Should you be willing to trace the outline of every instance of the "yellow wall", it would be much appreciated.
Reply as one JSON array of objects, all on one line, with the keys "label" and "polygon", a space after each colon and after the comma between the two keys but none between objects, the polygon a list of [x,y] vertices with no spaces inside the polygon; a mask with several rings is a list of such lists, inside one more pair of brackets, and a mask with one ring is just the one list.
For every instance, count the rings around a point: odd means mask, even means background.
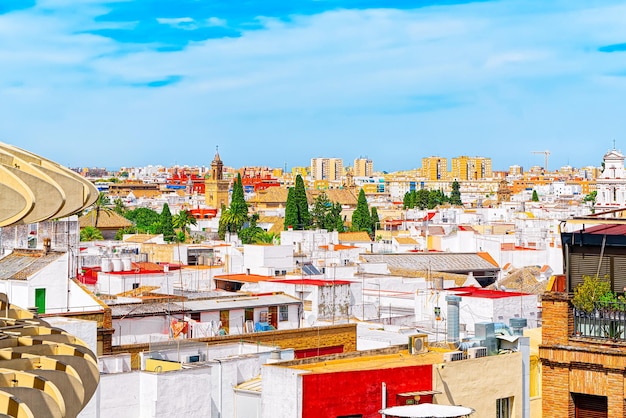
[{"label": "yellow wall", "polygon": [[[489,356],[481,358],[442,363],[433,367],[433,390],[442,392],[434,397],[434,404],[460,405],[472,408],[476,411],[476,417],[495,417],[496,405],[496,399],[501,398],[513,397],[513,417],[522,417],[522,353],[516,353],[499,355]],[[477,392],[483,395],[477,397]],[[477,388],[484,388],[478,391]]]},{"label": "yellow wall", "polygon": [[176,362],[169,361],[165,361],[161,360],[148,358],[146,361],[146,371],[159,372],[173,371],[181,369],[181,364]]}]

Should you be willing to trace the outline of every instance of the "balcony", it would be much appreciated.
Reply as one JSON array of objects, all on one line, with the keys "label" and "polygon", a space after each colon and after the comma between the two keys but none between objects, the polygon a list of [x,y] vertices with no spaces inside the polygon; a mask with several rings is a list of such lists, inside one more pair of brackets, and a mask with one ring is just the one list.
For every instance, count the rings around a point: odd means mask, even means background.
[{"label": "balcony", "polygon": [[613,341],[626,341],[626,303],[622,302],[599,302],[594,304],[594,308],[590,313],[572,306],[573,312],[574,336],[583,337],[602,339]]}]

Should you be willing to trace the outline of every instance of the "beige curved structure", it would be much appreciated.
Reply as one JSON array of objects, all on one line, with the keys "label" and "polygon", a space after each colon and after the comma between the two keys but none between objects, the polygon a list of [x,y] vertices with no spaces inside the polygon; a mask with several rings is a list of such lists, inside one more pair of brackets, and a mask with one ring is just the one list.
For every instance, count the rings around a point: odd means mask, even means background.
[{"label": "beige curved structure", "polygon": [[9,416],[18,418],[27,417],[44,417],[63,418],[76,417],[95,393],[99,380],[99,374],[96,356],[89,350],[84,342],[60,329],[49,326],[45,321],[37,318],[29,311],[13,306],[9,303],[5,294],[0,294],[0,417]]},{"label": "beige curved structure", "polygon": [[46,220],[65,217],[79,212],[95,203],[99,193],[93,184],[74,172],[56,163],[11,145],[0,143],[0,227],[17,224],[25,224],[39,222]]},{"label": "beige curved structure", "polygon": [[[6,295],[0,292],[0,417],[32,417],[75,418],[89,401],[97,389],[99,378],[97,359],[84,342],[60,329],[52,327],[29,311],[10,304]],[[99,193],[95,186],[74,172],[51,161],[11,145],[0,143],[0,227],[35,223],[76,214],[96,202]]]}]

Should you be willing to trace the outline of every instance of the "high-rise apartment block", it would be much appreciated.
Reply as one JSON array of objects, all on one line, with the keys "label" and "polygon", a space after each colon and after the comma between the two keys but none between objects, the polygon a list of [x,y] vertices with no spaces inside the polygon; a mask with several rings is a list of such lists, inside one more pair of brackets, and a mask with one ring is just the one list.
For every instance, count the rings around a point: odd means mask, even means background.
[{"label": "high-rise apartment block", "polygon": [[519,165],[513,165],[509,167],[509,173],[507,173],[511,176],[519,176],[523,175],[523,167]]},{"label": "high-rise apartment block", "polygon": [[460,157],[452,158],[452,164],[451,177],[458,180],[475,180],[488,178],[492,178],[492,163],[490,158],[480,157],[458,156]]},{"label": "high-rise apartment block", "polygon": [[311,176],[313,181],[324,180],[334,181],[339,180],[344,175],[343,160],[335,158],[313,158],[311,161]]},{"label": "high-rise apartment block", "polygon": [[354,160],[354,171],[353,175],[356,177],[369,177],[373,175],[373,162],[371,159],[363,158],[358,158]]},{"label": "high-rise apartment block", "polygon": [[442,180],[447,178],[447,159],[441,157],[433,156],[431,157],[427,157],[422,159],[422,175],[428,180]]}]

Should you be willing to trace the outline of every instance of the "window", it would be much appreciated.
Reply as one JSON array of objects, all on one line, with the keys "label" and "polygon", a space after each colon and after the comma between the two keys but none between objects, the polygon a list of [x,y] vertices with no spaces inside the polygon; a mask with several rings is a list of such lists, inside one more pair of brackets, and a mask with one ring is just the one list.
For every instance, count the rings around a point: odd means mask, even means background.
[{"label": "window", "polygon": [[280,305],[279,308],[279,321],[288,321],[288,305]]},{"label": "window", "polygon": [[512,418],[511,412],[512,408],[512,397],[507,398],[501,398],[496,400],[496,418]]}]

